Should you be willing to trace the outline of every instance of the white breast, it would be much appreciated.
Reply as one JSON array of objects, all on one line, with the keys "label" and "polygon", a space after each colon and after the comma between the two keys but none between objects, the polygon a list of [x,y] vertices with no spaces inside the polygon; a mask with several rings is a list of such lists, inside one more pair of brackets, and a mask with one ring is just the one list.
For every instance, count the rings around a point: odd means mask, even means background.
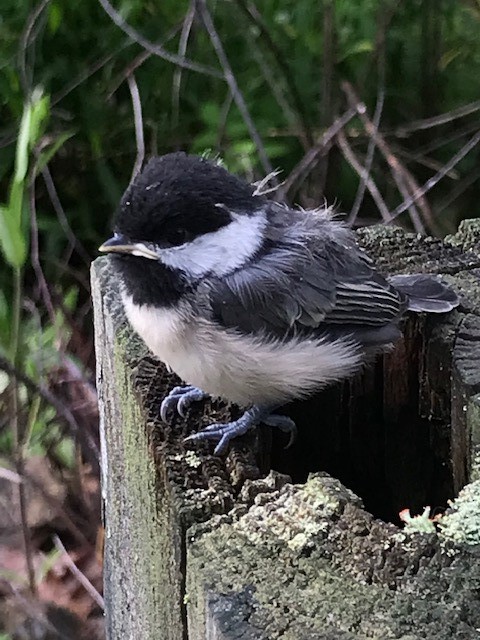
[{"label": "white breast", "polygon": [[348,377],[355,373],[362,364],[362,354],[356,345],[347,339],[333,341],[292,339],[286,343],[275,340],[263,340],[259,337],[221,328],[204,319],[191,319],[191,315],[178,310],[157,308],[147,305],[140,306],[133,303],[131,297],[124,296],[125,309],[130,323],[152,352],[162,361],[173,369],[182,380],[196,386],[213,396],[218,396],[242,405],[267,403],[281,404],[296,398],[308,395],[333,381]]}]

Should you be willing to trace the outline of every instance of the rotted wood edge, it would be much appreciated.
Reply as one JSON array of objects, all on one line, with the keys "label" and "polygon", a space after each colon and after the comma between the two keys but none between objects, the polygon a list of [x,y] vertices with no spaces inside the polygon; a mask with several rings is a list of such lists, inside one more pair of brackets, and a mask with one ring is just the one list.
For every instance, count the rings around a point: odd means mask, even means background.
[{"label": "rotted wood edge", "polygon": [[[162,389],[172,380],[126,326],[117,286],[106,258],[93,264],[92,283],[95,313],[103,461],[103,491],[106,528],[105,559],[105,586],[108,638],[220,639],[241,638],[417,638],[434,632],[439,638],[476,638],[480,620],[472,607],[480,608],[472,586],[478,578],[478,558],[475,551],[480,523],[476,466],[470,471],[474,481],[465,489],[439,534],[408,534],[374,519],[362,509],[360,500],[328,476],[313,476],[304,486],[292,486],[286,478],[274,474],[259,480],[251,440],[235,446],[225,462],[208,454],[208,449],[186,452],[180,442],[188,427],[180,421],[172,430],[159,428],[158,409]],[[480,299],[476,271],[480,266],[476,247],[452,244],[458,252],[442,271],[464,292],[464,337],[460,332],[454,348],[455,374],[459,380],[451,412],[456,411],[473,459],[478,452],[479,424],[476,332]],[[361,239],[370,251],[377,248],[382,269],[381,231],[367,231]],[[197,426],[225,415],[227,408],[214,404],[196,418]],[[457,588],[453,593],[444,580],[454,580]],[[398,230],[386,230],[385,237],[397,234]]]}]

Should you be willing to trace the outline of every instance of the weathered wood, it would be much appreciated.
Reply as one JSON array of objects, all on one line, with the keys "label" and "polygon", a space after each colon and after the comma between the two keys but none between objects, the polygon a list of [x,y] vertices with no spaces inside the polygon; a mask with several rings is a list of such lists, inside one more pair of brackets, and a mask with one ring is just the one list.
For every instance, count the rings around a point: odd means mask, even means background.
[{"label": "weathered wood", "polygon": [[[480,289],[479,226],[469,221],[446,243],[405,234],[400,229],[380,227],[359,232],[359,239],[385,272],[441,272],[463,295],[460,309],[446,317],[418,317],[407,320],[403,343],[360,378],[287,409],[299,426],[299,439],[289,451],[282,451],[282,436],[265,429],[237,440],[225,460],[212,456],[209,445],[185,448],[182,437],[203,425],[230,415],[228,407],[213,401],[166,427],[158,418],[161,398],[175,380],[146,350],[126,324],[115,279],[107,257],[95,261],[92,271],[102,435],[102,477],[106,529],[105,552],[105,586],[108,638],[144,640],[317,639],[403,638],[477,638],[480,619],[478,592],[480,564],[475,545],[480,541],[480,489],[472,483],[440,534],[410,535],[369,515],[361,500],[321,470],[330,472],[356,491],[374,515],[395,518],[400,508],[443,507],[468,480],[476,480],[480,447]],[[292,486],[286,473],[302,484]]]}]

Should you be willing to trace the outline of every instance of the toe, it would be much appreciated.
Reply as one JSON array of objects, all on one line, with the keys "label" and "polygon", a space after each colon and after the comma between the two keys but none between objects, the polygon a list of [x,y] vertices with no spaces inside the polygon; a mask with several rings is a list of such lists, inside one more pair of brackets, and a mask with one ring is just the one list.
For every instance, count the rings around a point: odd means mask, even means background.
[{"label": "toe", "polygon": [[292,445],[296,438],[297,434],[297,428],[295,423],[292,419],[287,416],[276,414],[271,414],[270,416],[266,417],[263,421],[265,425],[277,428],[284,432],[289,434],[289,440],[285,448],[288,449]]}]

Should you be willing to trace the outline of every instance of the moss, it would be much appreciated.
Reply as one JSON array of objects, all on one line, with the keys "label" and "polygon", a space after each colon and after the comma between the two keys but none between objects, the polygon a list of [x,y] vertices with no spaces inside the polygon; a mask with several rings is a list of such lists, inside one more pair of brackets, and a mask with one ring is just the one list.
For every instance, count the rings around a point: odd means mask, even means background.
[{"label": "moss", "polygon": [[470,545],[480,545],[480,480],[476,480],[463,488],[447,513],[443,517],[440,522],[440,535],[445,540]]},{"label": "moss", "polygon": [[453,235],[446,236],[444,242],[460,247],[465,251],[471,250],[478,252],[480,249],[480,220],[477,218],[464,220],[460,224],[457,232]]}]

